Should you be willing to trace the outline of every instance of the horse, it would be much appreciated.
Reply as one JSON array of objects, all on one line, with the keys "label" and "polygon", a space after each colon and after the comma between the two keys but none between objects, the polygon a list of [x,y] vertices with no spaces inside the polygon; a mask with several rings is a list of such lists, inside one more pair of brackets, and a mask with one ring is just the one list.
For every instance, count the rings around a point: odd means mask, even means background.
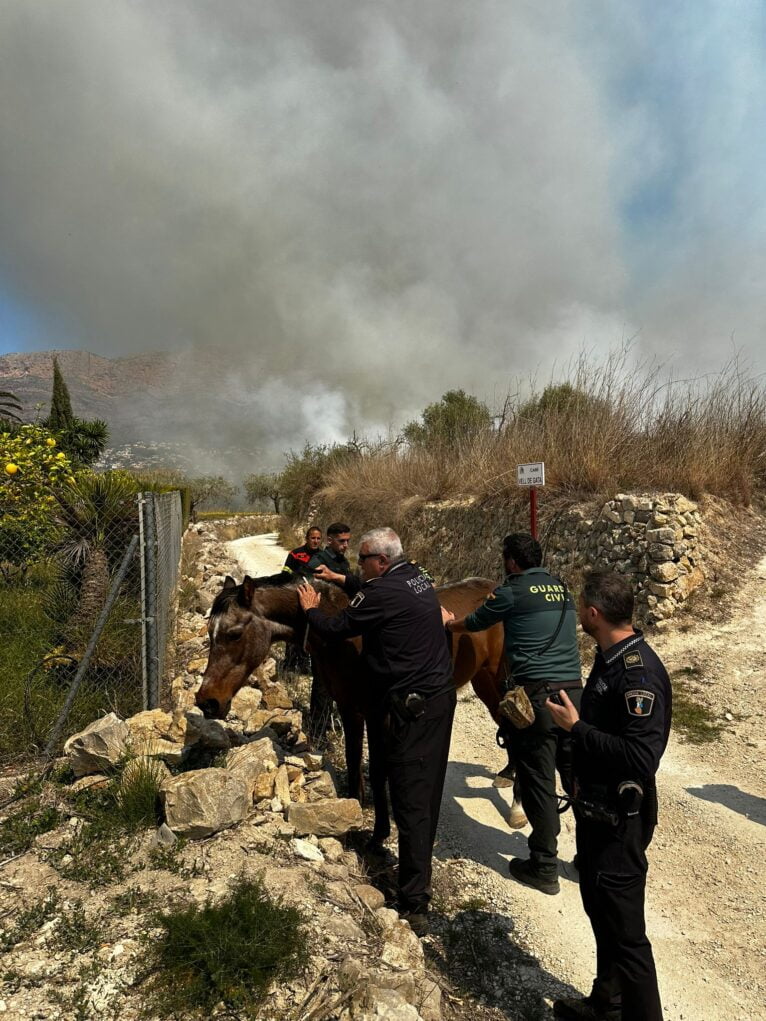
[{"label": "horse", "polygon": [[[213,603],[208,624],[210,647],[208,661],[195,702],[207,718],[226,718],[234,695],[243,687],[252,672],[266,659],[273,641],[303,642],[308,623],[298,601],[296,576],[284,572],[259,579],[246,576],[240,585],[229,575]],[[315,674],[336,703],[343,726],[349,793],[364,803],[362,757],[365,723],[368,735],[370,784],[373,797],[375,821],[370,846],[377,849],[390,834],[380,720],[371,703],[367,687],[359,681],[361,638],[328,643],[309,630],[306,638]],[[497,624],[484,631],[450,636],[455,685],[459,689],[469,682],[497,724],[504,679],[504,641],[502,625]],[[440,604],[460,618],[479,607],[495,584],[484,578],[470,578],[435,589]],[[322,611],[331,615],[340,614],[350,601],[342,589],[333,583],[311,580],[314,587],[322,594]],[[514,787],[514,809],[518,810],[518,789]]]}]

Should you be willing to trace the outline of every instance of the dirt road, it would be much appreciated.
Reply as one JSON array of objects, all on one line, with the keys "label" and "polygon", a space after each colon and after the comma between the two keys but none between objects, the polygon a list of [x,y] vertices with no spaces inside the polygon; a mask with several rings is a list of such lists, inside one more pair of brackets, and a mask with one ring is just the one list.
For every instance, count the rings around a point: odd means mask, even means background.
[{"label": "dirt road", "polygon": [[[651,847],[647,904],[649,933],[654,946],[667,1021],[749,1021],[766,1016],[766,944],[764,880],[766,861],[766,780],[764,776],[764,695],[766,691],[766,558],[745,581],[736,598],[730,621],[720,627],[696,621],[692,630],[673,629],[652,639],[671,672],[690,670],[712,712],[727,722],[722,736],[712,745],[691,745],[673,734],[659,774],[660,824]],[[466,900],[484,901],[512,927],[511,937],[538,958],[540,968],[530,969],[529,978],[548,997],[589,989],[594,963],[592,935],[581,906],[576,873],[571,864],[574,846],[572,814],[564,815],[560,846],[562,893],[549,898],[507,879],[507,860],[514,855],[526,856],[526,831],[511,831],[506,825],[507,796],[491,787],[494,772],[504,763],[485,710],[473,696],[463,694],[458,706],[437,847],[441,860],[452,859]],[[276,545],[276,536],[258,536],[230,543],[243,568],[252,574],[272,573],[282,565],[286,553]]]}]

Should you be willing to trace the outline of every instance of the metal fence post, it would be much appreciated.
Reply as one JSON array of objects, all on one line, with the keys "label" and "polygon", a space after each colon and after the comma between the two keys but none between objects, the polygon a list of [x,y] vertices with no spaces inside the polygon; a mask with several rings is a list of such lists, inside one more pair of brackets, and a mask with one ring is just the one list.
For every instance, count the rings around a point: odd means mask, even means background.
[{"label": "metal fence post", "polygon": [[144,496],[144,553],[145,575],[145,595],[144,612],[146,641],[145,646],[147,681],[148,708],[153,709],[159,706],[159,652],[157,628],[157,538],[155,508],[155,494],[150,492]]}]

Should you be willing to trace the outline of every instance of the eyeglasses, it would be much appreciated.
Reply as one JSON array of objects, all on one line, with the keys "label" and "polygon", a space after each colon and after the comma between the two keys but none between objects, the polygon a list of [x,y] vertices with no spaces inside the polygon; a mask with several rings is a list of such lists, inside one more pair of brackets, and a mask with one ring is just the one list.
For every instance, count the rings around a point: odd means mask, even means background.
[{"label": "eyeglasses", "polygon": [[377,557],[386,556],[385,554],[377,553],[371,552],[373,553],[367,553],[365,554],[359,553],[357,557],[358,561],[363,561],[371,557]]}]

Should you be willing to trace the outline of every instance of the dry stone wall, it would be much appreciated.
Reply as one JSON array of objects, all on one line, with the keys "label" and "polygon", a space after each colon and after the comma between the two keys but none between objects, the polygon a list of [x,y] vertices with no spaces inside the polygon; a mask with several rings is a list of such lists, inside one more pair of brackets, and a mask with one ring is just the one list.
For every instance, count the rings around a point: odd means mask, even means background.
[{"label": "dry stone wall", "polygon": [[572,507],[560,518],[550,536],[548,562],[555,572],[572,575],[589,568],[609,568],[632,578],[637,597],[637,616],[645,622],[658,623],[672,617],[681,603],[705,581],[700,535],[701,519],[697,505],[679,494],[647,495],[619,495],[608,501],[594,514],[581,507]]},{"label": "dry stone wall", "polygon": [[[677,493],[618,494],[603,503],[548,501],[544,489],[541,495],[540,538],[544,548],[546,565],[576,589],[582,570],[590,568],[611,568],[632,578],[637,597],[637,619],[642,623],[660,624],[674,615],[678,608],[705,580],[705,552],[702,539],[703,525],[698,505]],[[472,497],[441,502],[424,503],[392,525],[401,533],[407,553],[423,564],[441,583],[469,576],[498,577],[502,569],[499,553],[501,537],[512,531],[529,531],[528,511],[525,506],[494,503],[484,505]],[[353,523],[356,535],[380,522]],[[340,508],[321,508],[320,520],[340,512]]]}]

